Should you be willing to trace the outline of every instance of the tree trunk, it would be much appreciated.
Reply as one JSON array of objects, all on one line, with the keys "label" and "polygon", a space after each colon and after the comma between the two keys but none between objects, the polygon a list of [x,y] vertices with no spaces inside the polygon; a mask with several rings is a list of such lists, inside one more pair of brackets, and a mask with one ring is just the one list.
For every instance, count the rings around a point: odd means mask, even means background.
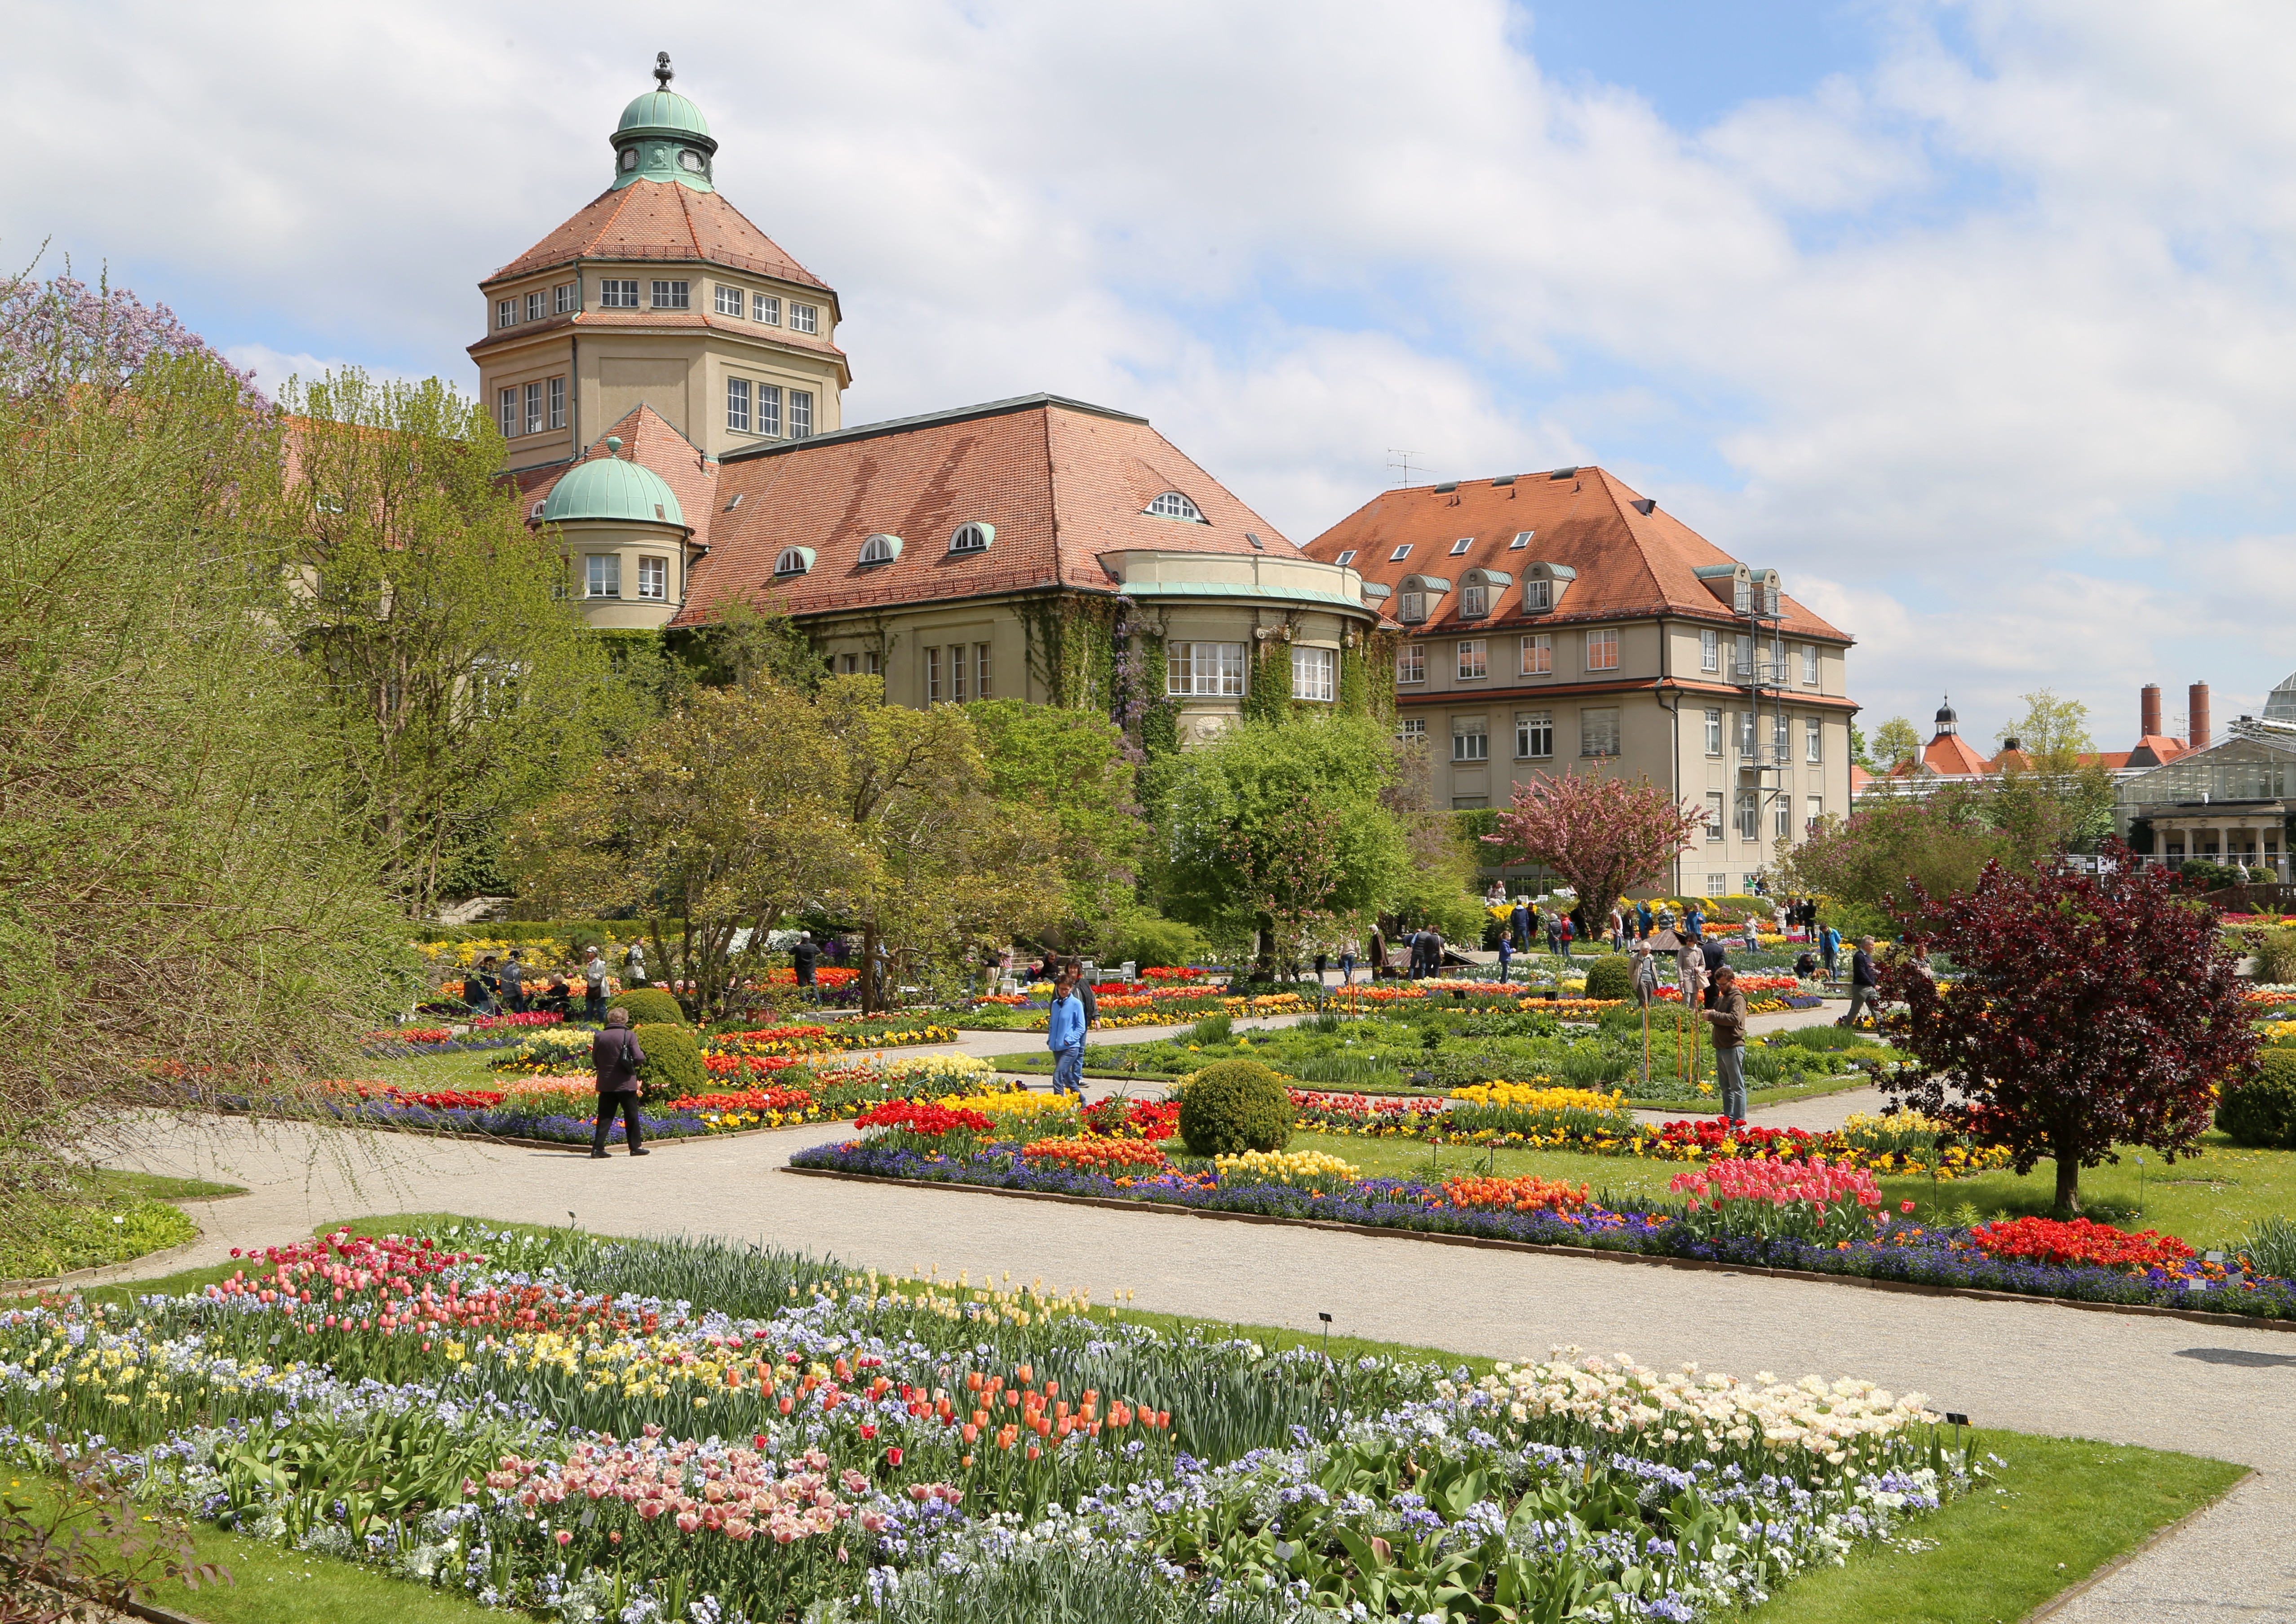
[{"label": "tree trunk", "polygon": [[865,1016],[880,1013],[877,998],[878,986],[874,968],[878,938],[873,922],[865,922],[863,926],[860,981],[862,989],[861,1012]]},{"label": "tree trunk", "polygon": [[2055,1158],[2056,1176],[2056,1190],[2055,1203],[2057,1209],[2067,1216],[2078,1216],[2081,1211],[2078,1186],[2079,1162],[2078,1155],[2067,1153],[2061,1146]]},{"label": "tree trunk", "polygon": [[1272,927],[1263,926],[1258,930],[1254,972],[1254,979],[1269,981],[1275,980],[1275,946],[1274,932]]}]

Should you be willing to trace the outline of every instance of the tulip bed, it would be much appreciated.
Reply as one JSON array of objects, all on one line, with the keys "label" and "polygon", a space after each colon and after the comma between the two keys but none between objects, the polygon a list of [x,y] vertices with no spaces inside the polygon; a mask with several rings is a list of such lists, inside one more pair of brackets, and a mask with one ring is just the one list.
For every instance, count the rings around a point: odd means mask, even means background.
[{"label": "tulip bed", "polygon": [[[1082,1298],[851,1272],[801,1258],[704,1243],[473,1232],[421,1241],[335,1234],[253,1255],[219,1284],[113,1309],[64,1297],[0,1312],[0,1448],[19,1466],[44,1465],[48,1443],[106,1453],[144,1495],[254,1538],[554,1620],[739,1624],[1107,1617],[1177,1624],[1390,1617],[1457,1624],[1507,1617],[1613,1620],[1721,1617],[1758,1603],[1800,1575],[1918,1530],[1922,1516],[1997,1469],[1971,1439],[1956,1448],[1923,1398],[1855,1380],[1746,1382],[1692,1367],[1670,1374],[1558,1348],[1546,1359],[1475,1372],[1384,1353],[1346,1358],[1121,1322]],[[1086,1600],[1055,1614],[1048,1593]]]}]

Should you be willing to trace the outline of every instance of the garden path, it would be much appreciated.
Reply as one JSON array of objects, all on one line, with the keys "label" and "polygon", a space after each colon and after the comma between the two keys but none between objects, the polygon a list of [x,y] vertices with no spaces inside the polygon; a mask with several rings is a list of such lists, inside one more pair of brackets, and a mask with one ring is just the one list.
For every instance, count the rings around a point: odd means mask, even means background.
[{"label": "garden path", "polygon": [[2296,1618],[2296,1334],[2027,1303],[1935,1298],[1861,1288],[1198,1218],[1182,1212],[1069,1208],[985,1195],[800,1177],[779,1170],[792,1150],[850,1132],[839,1125],[665,1144],[641,1170],[619,1155],[602,1167],[574,1153],[236,1120],[150,1122],[122,1166],[246,1185],[248,1196],[194,1207],[204,1238],[171,1266],[223,1259],[229,1248],[283,1242],[340,1217],[385,1211],[440,1210],[548,1225],[568,1218],[605,1232],[691,1231],[813,1251],[881,1269],[994,1270],[1065,1286],[1133,1289],[1139,1308],[1314,1331],[1326,1311],[1340,1333],[1505,1357],[1540,1354],[1556,1341],[1631,1353],[1655,1366],[1690,1361],[1735,1373],[1858,1374],[1995,1426],[2185,1450],[2250,1464],[2260,1472],[2211,1512],[2055,1615],[2082,1624]]}]

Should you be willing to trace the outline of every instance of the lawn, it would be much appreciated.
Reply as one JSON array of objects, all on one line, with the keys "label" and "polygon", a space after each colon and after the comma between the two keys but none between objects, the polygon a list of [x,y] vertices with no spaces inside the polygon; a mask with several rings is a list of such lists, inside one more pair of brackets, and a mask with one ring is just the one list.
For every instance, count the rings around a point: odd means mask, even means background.
[{"label": "lawn", "polygon": [[[1842,1568],[1805,1575],[1751,1616],[1755,1624],[1973,1624],[2013,1620],[2139,1546],[2156,1530],[2210,1502],[2240,1479],[2244,1469],[2230,1464],[2131,1447],[1988,1431],[1979,1441],[2007,1463],[1997,1481],[1919,1521],[1898,1547],[1862,1549]],[[215,1624],[278,1624],[324,1616],[353,1624],[425,1624],[502,1616],[463,1600],[327,1558],[291,1552],[202,1527],[197,1535],[201,1557],[228,1567],[237,1582],[223,1590],[166,1587],[156,1601]],[[1322,1339],[1293,1331],[1127,1311],[1121,1316],[1168,1329],[1191,1326],[1220,1335],[1246,1334],[1269,1346],[1322,1345]],[[1484,1372],[1490,1360],[1335,1336],[1328,1347],[1334,1356],[1429,1357]],[[360,1233],[420,1233],[463,1222],[447,1213],[406,1213],[348,1220]],[[186,1289],[228,1275],[221,1266],[107,1291],[105,1298]],[[1389,1152],[1408,1158],[1407,1146],[1338,1141],[1365,1161]]]},{"label": "lawn", "polygon": [[91,1169],[81,1174],[73,1199],[23,1204],[12,1211],[8,1234],[0,1242],[0,1280],[41,1278],[129,1260],[182,1244],[197,1235],[197,1225],[173,1202],[223,1197],[245,1193],[239,1186],[105,1169]]}]

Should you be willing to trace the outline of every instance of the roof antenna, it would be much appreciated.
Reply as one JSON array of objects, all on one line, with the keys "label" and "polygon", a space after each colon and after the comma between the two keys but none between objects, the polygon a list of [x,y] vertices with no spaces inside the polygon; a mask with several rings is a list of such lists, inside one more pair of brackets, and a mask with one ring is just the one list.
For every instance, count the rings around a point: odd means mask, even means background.
[{"label": "roof antenna", "polygon": [[1390,447],[1388,453],[1388,469],[1391,476],[1400,473],[1399,479],[1393,479],[1391,482],[1404,488],[1411,486],[1413,454],[1408,450]]},{"label": "roof antenna", "polygon": [[668,53],[665,51],[657,53],[657,64],[652,72],[658,82],[658,90],[666,93],[674,76]]}]

